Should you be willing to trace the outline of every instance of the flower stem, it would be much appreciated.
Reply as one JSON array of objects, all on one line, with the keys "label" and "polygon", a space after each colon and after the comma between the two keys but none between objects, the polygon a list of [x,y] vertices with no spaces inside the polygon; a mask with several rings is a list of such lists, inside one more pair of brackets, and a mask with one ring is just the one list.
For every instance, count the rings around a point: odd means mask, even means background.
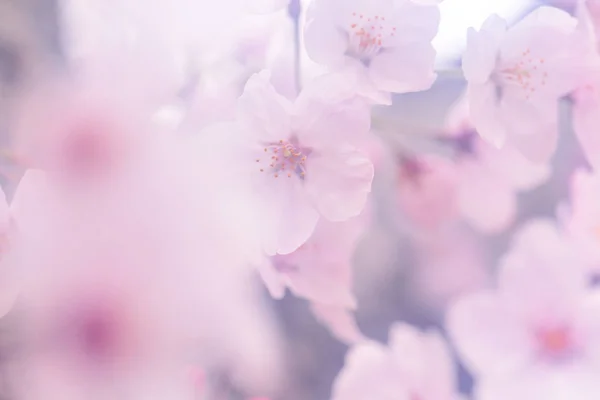
[{"label": "flower stem", "polygon": [[292,18],[293,22],[294,36],[294,76],[296,91],[298,95],[301,90],[301,63],[300,22],[300,18],[302,10],[301,7],[300,0],[290,0],[288,7],[288,15]]}]

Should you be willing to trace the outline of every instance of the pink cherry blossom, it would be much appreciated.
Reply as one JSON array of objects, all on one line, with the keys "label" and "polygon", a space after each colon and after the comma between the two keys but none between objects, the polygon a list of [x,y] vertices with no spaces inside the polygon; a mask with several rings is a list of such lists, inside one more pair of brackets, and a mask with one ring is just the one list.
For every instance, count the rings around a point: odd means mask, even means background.
[{"label": "pink cherry blossom", "polygon": [[437,32],[440,15],[437,7],[410,0],[316,0],[307,13],[307,22],[304,33],[305,43],[309,56],[318,63],[327,65],[338,70],[346,70],[354,74],[359,93],[368,97],[377,102],[391,104],[389,92],[402,93],[426,90],[431,86],[436,77],[433,68],[435,53],[431,43]]},{"label": "pink cherry blossom", "polygon": [[[169,382],[192,352],[207,365],[225,367],[240,386],[259,390],[276,387],[280,370],[277,332],[250,282],[248,265],[254,253],[248,231],[237,230],[236,208],[222,198],[222,191],[206,191],[205,187],[218,187],[223,178],[193,152],[188,138],[152,128],[146,112],[127,112],[129,108],[119,110],[98,91],[76,91],[69,85],[46,92],[34,101],[28,98],[30,122],[21,121],[19,138],[28,160],[44,169],[27,172],[13,199],[13,212],[18,233],[9,253],[23,313],[22,332],[30,374],[22,377],[23,398],[37,399],[43,394],[68,392],[62,398],[89,398],[89,393],[112,396],[115,390],[132,390],[131,399],[138,390],[154,390],[140,382],[155,379],[160,386],[163,375]],[[75,151],[70,151],[70,136],[88,135],[89,129],[71,129],[91,122],[93,137],[92,146],[75,146]],[[157,388],[158,397],[179,398]],[[60,93],[50,101],[47,93]],[[173,391],[188,390],[177,384]],[[101,171],[101,180],[92,172]],[[244,337],[238,337],[243,326]]]},{"label": "pink cherry blossom", "polygon": [[198,137],[197,149],[201,157],[210,158],[213,165],[231,173],[231,183],[246,185],[248,203],[255,207],[257,222],[251,229],[258,229],[257,235],[268,255],[287,254],[296,250],[309,238],[321,218],[331,221],[344,221],[361,213],[365,205],[373,177],[373,165],[365,155],[352,144],[352,137],[367,135],[370,123],[369,108],[364,102],[348,93],[335,79],[332,83],[325,78],[306,88],[294,103],[277,94],[268,81],[268,75],[261,73],[250,78],[238,103],[238,112],[236,122],[211,126]]},{"label": "pink cherry blossom", "polygon": [[107,87],[110,77],[105,76],[91,79],[40,82],[33,91],[28,92],[19,99],[13,131],[16,141],[16,151],[24,166],[39,168],[49,171],[67,181],[78,182],[99,178],[114,177],[115,173],[135,155],[137,149],[146,147],[146,134],[157,129],[151,125],[151,116],[154,108],[132,92],[122,91]]},{"label": "pink cherry blossom", "polygon": [[401,208],[409,220],[418,228],[422,228],[426,230],[436,230],[442,228],[458,216],[457,199],[457,169],[450,159],[432,154],[401,161],[399,166],[398,197]]},{"label": "pink cherry blossom", "polygon": [[463,69],[469,85],[468,94],[472,121],[479,134],[486,140],[498,147],[508,143],[532,161],[541,162],[547,161],[554,152],[557,142],[558,99],[575,89],[585,64],[586,47],[577,29],[577,20],[565,12],[555,8],[543,6],[535,10],[508,30],[506,22],[494,14],[488,18],[479,31],[471,28],[468,33],[468,46],[463,58]]},{"label": "pink cherry blossom", "polygon": [[397,399],[450,400],[459,398],[455,380],[455,368],[447,345],[438,333],[431,331],[422,332],[406,324],[396,322],[390,330],[388,347],[372,342],[367,342],[357,345],[348,352],[345,365],[334,383],[332,400],[356,400],[368,398],[374,400]]},{"label": "pink cherry blossom", "polygon": [[411,273],[411,286],[421,302],[430,310],[437,315],[444,313],[448,305],[463,294],[489,286],[491,282],[491,272],[487,264],[481,241],[464,227],[453,227],[446,230],[423,237],[416,237],[415,244],[417,266]]},{"label": "pink cherry blossom", "polygon": [[590,286],[581,266],[582,260],[575,249],[563,240],[554,223],[541,220],[531,222],[516,235],[511,249],[501,262],[497,290],[485,290],[465,295],[454,304],[448,315],[447,326],[462,359],[478,379],[476,391],[479,400],[508,398],[519,399],[542,398],[563,399],[591,399],[600,389],[595,377],[600,370],[598,333],[600,328],[599,296]]}]

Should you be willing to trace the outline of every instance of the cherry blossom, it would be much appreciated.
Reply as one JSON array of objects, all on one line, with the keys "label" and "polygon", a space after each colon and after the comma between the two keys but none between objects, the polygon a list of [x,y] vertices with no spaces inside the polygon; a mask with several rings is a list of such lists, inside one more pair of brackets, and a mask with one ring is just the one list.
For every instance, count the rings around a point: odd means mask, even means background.
[{"label": "cherry blossom", "polygon": [[454,304],[448,315],[447,327],[462,359],[477,378],[476,397],[483,400],[506,398],[524,399],[528,398],[587,399],[598,393],[597,375],[600,364],[598,358],[599,300],[597,292],[591,289],[581,266],[583,261],[574,248],[564,241],[552,221],[532,221],[517,233],[510,251],[501,261],[497,289],[480,291],[465,295]]},{"label": "cherry blossom", "polygon": [[439,23],[439,11],[437,7],[410,0],[352,0],[348,1],[332,0],[315,0],[308,12],[304,34],[306,48],[310,57],[315,61],[338,70],[350,71],[355,77],[353,83],[361,94],[379,103],[392,104],[389,92],[402,93],[426,90],[432,85],[436,77],[433,68],[435,52],[431,44],[432,39],[436,35]]},{"label": "cherry blossom", "polygon": [[325,78],[304,90],[293,104],[278,94],[268,82],[268,76],[263,73],[251,77],[238,103],[237,121],[210,127],[198,137],[197,150],[203,157],[208,148],[212,152],[204,156],[232,174],[231,183],[248,185],[247,199],[255,207],[257,220],[255,228],[264,249],[268,255],[287,254],[296,250],[310,237],[321,217],[331,221],[343,221],[360,214],[364,207],[374,174],[372,164],[366,156],[352,144],[352,139],[367,134],[369,129],[369,109],[364,102],[345,93],[337,80],[332,83]]},{"label": "cherry blossom", "polygon": [[482,241],[463,227],[454,226],[448,229],[422,237],[416,238],[415,243],[417,266],[411,274],[410,285],[422,303],[437,316],[445,312],[448,305],[465,293],[484,288],[489,287],[492,275],[488,267],[482,245]]},{"label": "cherry blossom", "polygon": [[369,398],[374,400],[399,399],[447,400],[460,398],[456,388],[455,377],[455,368],[445,341],[438,333],[431,331],[422,332],[404,323],[395,323],[389,331],[389,347],[373,342],[367,342],[357,345],[349,351],[344,367],[336,379],[332,392],[332,400],[349,400]]},{"label": "cherry blossom", "polygon": [[489,17],[478,32],[472,28],[468,31],[468,46],[463,58],[463,69],[469,85],[468,94],[472,121],[479,134],[487,141],[500,148],[507,142],[532,161],[545,162],[553,154],[557,143],[558,100],[576,88],[582,72],[585,68],[585,57],[587,49],[577,29],[577,20],[565,12],[555,8],[543,6],[535,10],[508,30],[506,21],[495,15]]},{"label": "cherry blossom", "polygon": [[457,197],[457,183],[459,179],[455,165],[446,157],[431,154],[402,160],[399,164],[398,197],[400,206],[407,218],[418,228],[429,230],[436,230],[442,228],[458,216]]},{"label": "cherry blossom", "polygon": [[145,134],[156,129],[151,124],[152,106],[146,107],[147,103],[132,93],[121,92],[105,86],[111,78],[105,76],[101,79],[63,80],[48,81],[38,84],[35,89],[23,95],[19,102],[15,116],[14,133],[16,140],[15,150],[20,160],[26,167],[44,169],[66,181],[79,182],[99,178],[114,177],[127,162],[129,158],[135,155],[137,149],[146,147]]}]

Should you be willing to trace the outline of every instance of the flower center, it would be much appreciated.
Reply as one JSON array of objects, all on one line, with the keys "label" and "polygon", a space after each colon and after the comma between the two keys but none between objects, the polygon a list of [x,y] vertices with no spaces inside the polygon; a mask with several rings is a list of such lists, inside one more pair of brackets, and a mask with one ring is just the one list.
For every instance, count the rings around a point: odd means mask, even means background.
[{"label": "flower center", "polygon": [[548,74],[545,67],[545,58],[537,58],[532,55],[530,49],[528,49],[522,53],[518,59],[499,70],[496,75],[497,84],[502,87],[515,87],[522,90],[526,99],[528,99],[537,91],[541,88],[546,85]]},{"label": "flower center", "polygon": [[571,329],[565,326],[559,326],[555,327],[538,329],[535,333],[535,337],[539,351],[543,357],[554,359],[562,359],[568,357],[573,353],[575,345],[573,335]]},{"label": "flower center", "polygon": [[297,177],[304,181],[306,173],[306,163],[307,159],[310,154],[310,149],[301,147],[293,137],[290,141],[281,140],[276,143],[268,143],[264,150],[262,157],[256,158],[256,163],[259,164],[259,169],[261,173],[272,174],[274,178],[285,177],[290,178]]},{"label": "flower center", "polygon": [[389,45],[396,33],[397,28],[389,23],[384,16],[374,15],[375,16],[354,12],[349,26],[349,47],[347,51],[347,55],[360,60],[363,64],[368,65],[374,56],[376,56],[385,47]]}]

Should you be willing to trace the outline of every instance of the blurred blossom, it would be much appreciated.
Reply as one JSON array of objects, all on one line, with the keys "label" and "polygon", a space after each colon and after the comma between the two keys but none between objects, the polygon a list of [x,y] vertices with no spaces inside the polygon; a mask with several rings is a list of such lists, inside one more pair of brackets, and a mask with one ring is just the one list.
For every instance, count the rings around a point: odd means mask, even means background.
[{"label": "blurred blossom", "polygon": [[411,282],[417,295],[426,306],[437,313],[445,312],[445,307],[463,294],[490,286],[492,276],[491,271],[486,262],[486,255],[482,248],[482,242],[474,235],[466,230],[459,227],[453,227],[444,231],[421,238],[415,241],[415,249],[417,253],[417,262]]},{"label": "blurred blossom", "polygon": [[456,372],[447,345],[438,333],[429,331],[421,332],[407,324],[395,323],[390,330],[388,348],[372,341],[357,345],[348,352],[345,365],[334,383],[332,400],[349,400],[369,398],[375,400],[383,400],[393,398],[405,399],[442,400],[460,399],[455,382]]},{"label": "blurred blossom", "polygon": [[478,399],[528,399],[533,398],[568,399],[590,399],[595,397],[600,389],[596,377],[600,369],[598,334],[600,319],[598,295],[589,285],[582,265],[583,261],[575,249],[563,240],[555,225],[548,220],[531,221],[516,236],[509,252],[501,261],[497,289],[481,291],[465,295],[454,304],[448,316],[447,325],[459,353],[466,364],[478,379],[476,390]]},{"label": "blurred blossom", "polygon": [[399,167],[398,196],[400,206],[410,221],[418,228],[429,230],[437,230],[446,225],[457,216],[457,208],[456,197],[458,175],[454,164],[449,159],[435,155],[427,155],[417,158],[409,158],[401,161]]},{"label": "blurred blossom", "polygon": [[[125,113],[109,98],[90,92],[71,91],[68,85],[55,92],[63,96],[35,103],[25,102],[33,126],[23,127],[27,159],[42,170],[27,172],[12,202],[18,233],[11,251],[11,265],[20,291],[19,304],[24,313],[19,327],[26,351],[24,361],[28,372],[19,379],[19,397],[36,399],[47,393],[64,393],[60,398],[111,398],[122,394],[128,398],[148,398],[149,392],[161,398],[191,398],[179,371],[193,354],[206,365],[226,367],[239,385],[275,390],[272,378],[280,372],[276,334],[259,302],[246,265],[252,253],[244,250],[244,236],[229,222],[234,209],[225,209],[219,193],[201,190],[221,180],[190,152],[189,138],[149,128],[146,113]],[[245,334],[242,340],[234,339],[243,326]],[[267,348],[272,350],[256,353],[253,348]],[[96,171],[102,171],[102,179],[96,179]]]}]

